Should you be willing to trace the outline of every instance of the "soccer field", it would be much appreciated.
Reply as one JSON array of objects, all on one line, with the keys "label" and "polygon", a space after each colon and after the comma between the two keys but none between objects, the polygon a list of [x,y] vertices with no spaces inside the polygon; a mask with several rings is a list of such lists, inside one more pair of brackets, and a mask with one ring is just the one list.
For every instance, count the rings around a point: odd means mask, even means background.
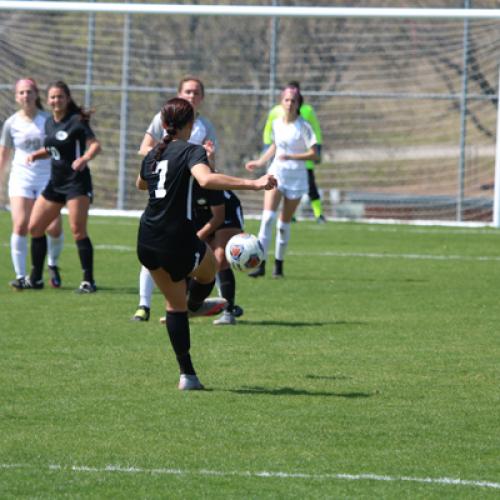
[{"label": "soccer field", "polygon": [[[207,391],[183,393],[176,388],[179,372],[164,327],[157,322],[164,309],[162,297],[155,291],[151,322],[138,324],[129,320],[136,308],[139,265],[135,253],[137,219],[90,217],[89,231],[95,248],[95,274],[99,292],[85,297],[73,293],[81,279],[76,250],[66,223],[66,243],[61,259],[63,289],[14,292],[6,285],[13,276],[9,250],[10,216],[0,211],[0,325],[0,497],[180,498],[498,498],[500,491],[500,231],[489,228],[430,227],[332,222],[323,225],[302,221],[293,226],[284,280],[253,279],[237,274],[237,301],[246,311],[235,326],[213,326],[210,317],[191,320],[193,360]],[[246,230],[256,233],[257,221],[248,221]]]}]

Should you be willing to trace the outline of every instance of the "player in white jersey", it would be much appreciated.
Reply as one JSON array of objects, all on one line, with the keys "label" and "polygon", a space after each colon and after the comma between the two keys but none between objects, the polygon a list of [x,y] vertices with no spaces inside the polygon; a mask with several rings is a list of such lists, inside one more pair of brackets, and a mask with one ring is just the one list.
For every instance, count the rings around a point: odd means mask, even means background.
[{"label": "player in white jersey", "polygon": [[[15,88],[15,97],[20,109],[5,121],[0,136],[0,172],[4,171],[13,150],[8,187],[12,220],[12,231],[10,243],[11,249],[11,255],[16,277],[10,284],[16,290],[23,290],[26,286],[26,259],[28,251],[27,237],[29,220],[36,199],[45,187],[50,177],[50,160],[42,159],[28,166],[27,159],[29,155],[43,146],[45,135],[45,123],[49,115],[42,107],[36,82],[28,77],[17,81]],[[64,237],[62,230],[61,217],[59,216],[47,227],[48,239],[48,262],[51,285],[56,288],[61,287],[61,281],[58,265],[58,258],[62,250]]]},{"label": "player in white jersey", "polygon": [[[299,90],[295,87],[286,87],[283,91],[281,97],[281,105],[283,109],[283,116],[273,121],[272,128],[273,142],[260,159],[251,161],[246,164],[246,168],[251,171],[265,166],[274,155],[274,159],[268,171],[278,179],[278,189],[265,193],[263,210],[259,235],[259,239],[263,246],[266,259],[278,208],[283,198],[283,204],[277,226],[275,252],[275,265],[272,277],[279,278],[283,277],[283,261],[290,237],[291,221],[303,195],[308,192],[308,179],[306,165],[306,160],[316,160],[318,156],[316,147],[317,139],[310,125],[299,115],[302,98]],[[259,267],[248,275],[252,277],[265,276],[265,259]]]},{"label": "player in white jersey", "polygon": [[[214,128],[210,121],[198,114],[198,109],[201,105],[204,97],[204,86],[201,80],[195,77],[187,76],[180,81],[178,88],[178,97],[185,99],[190,103],[194,110],[196,116],[189,141],[192,144],[203,145],[207,151],[208,159],[212,167],[215,161],[215,151],[217,147],[217,140]],[[139,278],[139,306],[131,320],[138,321],[148,321],[150,316],[151,300],[152,295],[155,285],[150,273],[146,267],[142,266]],[[139,149],[139,155],[145,156],[155,146],[161,142],[166,133],[162,123],[161,112],[157,112],[146,131],[145,135]],[[213,314],[217,313],[224,307],[225,303],[218,301],[214,301],[214,307]]]}]

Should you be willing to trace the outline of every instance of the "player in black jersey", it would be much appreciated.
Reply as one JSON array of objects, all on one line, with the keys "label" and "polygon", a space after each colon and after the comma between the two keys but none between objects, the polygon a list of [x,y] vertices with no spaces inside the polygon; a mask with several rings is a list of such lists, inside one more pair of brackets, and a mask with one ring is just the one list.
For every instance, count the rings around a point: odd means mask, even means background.
[{"label": "player in black jersey", "polygon": [[231,237],[243,231],[243,214],[240,201],[232,191],[211,191],[198,187],[194,189],[193,200],[194,221],[200,238],[208,243],[213,251],[218,264],[217,281],[220,294],[228,302],[220,317],[212,322],[216,325],[232,325],[236,323],[235,317],[242,314],[242,309],[235,304],[235,291],[236,283],[234,274],[225,257],[225,247]]},{"label": "player in black jersey", "polygon": [[[194,119],[193,107],[183,99],[175,98],[168,101],[161,111],[162,123],[167,132],[165,138],[144,158],[136,184],[139,189],[148,190],[149,194],[148,204],[140,220],[137,249],[139,260],[151,273],[156,284],[166,298],[166,323],[168,334],[180,368],[179,390],[203,389],[202,385],[196,375],[190,356],[190,336],[188,312],[196,314],[215,284],[216,261],[212,250],[197,237],[192,217],[192,187],[195,179],[205,189],[242,189],[255,190],[272,189],[277,186],[275,178],[267,174],[255,180],[233,177],[213,172],[209,165],[205,149],[201,146],[188,143]],[[192,278],[186,291],[186,277]]]},{"label": "player in black jersey", "polygon": [[87,233],[87,224],[89,207],[93,196],[91,176],[88,164],[102,149],[89,124],[90,113],[86,112],[73,101],[69,87],[62,81],[56,81],[48,85],[47,97],[48,103],[52,110],[52,117],[48,118],[45,124],[46,137],[44,143],[45,147],[28,156],[28,162],[32,162],[40,158],[51,157],[51,172],[50,179],[45,189],[35,203],[29,224],[31,237],[32,270],[28,281],[31,288],[39,289],[43,287],[43,264],[47,248],[45,230],[66,204],[68,210],[70,227],[76,244],[83,272],[83,279],[77,292],[82,293],[92,293],[96,291],[93,273],[93,247]]}]

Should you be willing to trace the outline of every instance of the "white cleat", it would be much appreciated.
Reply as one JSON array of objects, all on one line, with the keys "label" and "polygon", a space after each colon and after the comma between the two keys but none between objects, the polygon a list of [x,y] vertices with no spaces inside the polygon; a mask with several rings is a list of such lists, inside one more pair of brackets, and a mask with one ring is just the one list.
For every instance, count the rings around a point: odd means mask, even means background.
[{"label": "white cleat", "polygon": [[236,321],[235,317],[232,313],[228,311],[224,311],[219,318],[213,321],[214,326],[215,325],[235,325]]},{"label": "white cleat", "polygon": [[181,374],[178,386],[178,390],[203,390],[204,386],[201,383],[196,375]]}]

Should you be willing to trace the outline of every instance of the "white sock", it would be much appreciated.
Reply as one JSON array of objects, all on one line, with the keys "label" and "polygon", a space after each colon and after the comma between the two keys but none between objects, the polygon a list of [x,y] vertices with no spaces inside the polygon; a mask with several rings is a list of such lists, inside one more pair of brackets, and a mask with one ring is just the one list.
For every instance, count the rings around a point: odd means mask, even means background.
[{"label": "white sock", "polygon": [[280,220],[278,220],[277,225],[276,241],[275,258],[278,260],[284,260],[285,253],[287,248],[290,237],[291,229],[291,224],[283,222]]},{"label": "white sock", "polygon": [[148,269],[141,265],[141,269],[139,279],[139,292],[140,298],[139,305],[151,308],[151,300],[153,292],[155,286],[154,281]]},{"label": "white sock", "polygon": [[268,250],[272,234],[275,218],[276,220],[276,212],[269,210],[263,210],[262,215],[260,228],[258,238],[262,245],[264,250],[264,259],[267,259]]},{"label": "white sock", "polygon": [[12,232],[10,241],[11,251],[11,256],[14,269],[16,274],[16,278],[25,277],[26,275],[26,260],[28,249],[27,241],[28,241],[27,236],[23,236],[13,233]]},{"label": "white sock", "polygon": [[47,256],[48,254],[47,261],[49,266],[57,266],[59,257],[62,251],[64,243],[64,234],[65,233],[61,232],[60,236],[56,238],[52,237],[48,235],[47,240]]}]

